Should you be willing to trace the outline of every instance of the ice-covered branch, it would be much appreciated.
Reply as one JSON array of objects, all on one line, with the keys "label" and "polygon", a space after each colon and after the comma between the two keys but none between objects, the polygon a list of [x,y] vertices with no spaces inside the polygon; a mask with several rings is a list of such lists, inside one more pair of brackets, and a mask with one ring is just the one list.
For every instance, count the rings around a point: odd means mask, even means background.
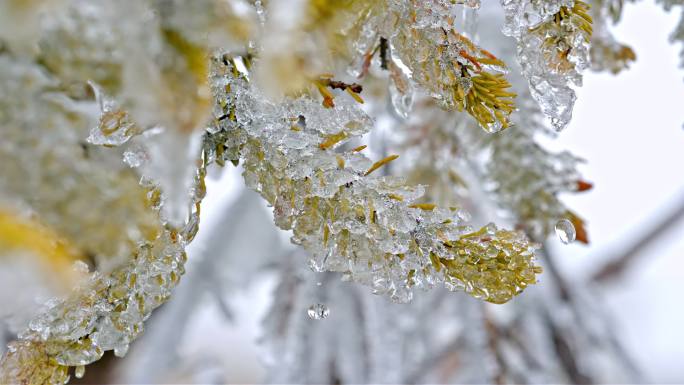
[{"label": "ice-covered branch", "polygon": [[396,157],[389,157],[374,163],[356,150],[335,151],[336,146],[371,129],[372,121],[348,99],[340,100],[335,108],[326,108],[309,96],[281,102],[270,102],[248,80],[248,74],[238,72],[235,58],[224,56],[215,58],[213,83],[217,101],[217,116],[222,118],[204,143],[210,156],[243,162],[245,181],[273,205],[275,222],[281,228],[294,230],[293,242],[300,244],[313,254],[311,265],[313,269],[345,272],[350,279],[369,285],[378,293],[387,293],[396,301],[405,302],[411,300],[413,287],[426,289],[440,283],[453,290],[461,289],[478,298],[497,303],[505,302],[534,282],[539,269],[533,262],[533,246],[519,233],[498,229],[492,224],[475,231],[466,225],[456,209],[440,209],[429,203],[418,203],[424,188],[407,186],[401,178],[373,176],[371,172]]},{"label": "ice-covered branch", "polygon": [[681,199],[682,194],[680,194],[680,198],[676,206],[669,210],[669,213],[661,218],[649,229],[632,241],[627,242],[628,244],[624,249],[625,251],[610,259],[610,261],[596,271],[593,275],[591,279],[596,282],[606,282],[618,278],[628,270],[642,253],[663,235],[684,216],[684,199]]},{"label": "ice-covered branch", "polygon": [[[414,89],[422,89],[438,100],[443,108],[468,112],[486,131],[497,132],[509,126],[509,116],[515,108],[509,83],[502,74],[507,71],[505,63],[488,51],[475,44],[458,29],[455,16],[465,5],[475,7],[480,5],[478,1],[461,1],[433,0],[425,1],[405,0],[392,2],[355,0],[342,3],[322,3],[315,1],[297,2],[289,12],[284,12],[285,3],[270,2],[265,19],[262,64],[255,72],[256,81],[275,93],[297,91],[306,86],[309,79],[325,72],[337,72],[345,67],[355,76],[362,77],[367,73],[374,60],[390,73],[394,104],[400,114],[406,116],[411,108]],[[293,19],[280,19],[286,14],[298,16]]]}]

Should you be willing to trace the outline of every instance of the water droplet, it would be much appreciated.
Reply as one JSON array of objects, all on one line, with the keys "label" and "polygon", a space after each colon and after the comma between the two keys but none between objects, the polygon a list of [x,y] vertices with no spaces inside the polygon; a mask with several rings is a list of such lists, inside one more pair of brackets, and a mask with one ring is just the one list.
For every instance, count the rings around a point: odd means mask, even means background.
[{"label": "water droplet", "polygon": [[322,286],[322,282],[317,282],[316,285],[318,286]]},{"label": "water droplet", "polygon": [[574,242],[576,235],[576,231],[574,225],[569,220],[565,219],[561,219],[556,223],[555,227],[555,231],[562,243],[567,244]]},{"label": "water droplet", "polygon": [[309,318],[316,320],[324,319],[328,317],[329,313],[329,310],[327,306],[323,304],[314,304],[309,307],[307,311]]},{"label": "water droplet", "polygon": [[83,377],[85,373],[85,366],[83,365],[78,365],[80,366],[76,366],[75,369],[74,373],[75,377],[79,379],[83,378]]}]

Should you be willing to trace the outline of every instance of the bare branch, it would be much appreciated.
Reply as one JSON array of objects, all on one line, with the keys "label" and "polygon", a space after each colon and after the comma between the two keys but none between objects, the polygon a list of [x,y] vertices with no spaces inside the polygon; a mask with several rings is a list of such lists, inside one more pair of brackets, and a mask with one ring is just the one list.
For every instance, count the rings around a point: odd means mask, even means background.
[{"label": "bare branch", "polygon": [[639,256],[644,255],[643,251],[649,247],[663,235],[684,216],[684,192],[679,194],[677,199],[678,203],[667,205],[672,207],[668,215],[666,215],[649,230],[629,244],[622,253],[612,259],[590,277],[592,282],[607,282],[619,278],[632,266]]}]

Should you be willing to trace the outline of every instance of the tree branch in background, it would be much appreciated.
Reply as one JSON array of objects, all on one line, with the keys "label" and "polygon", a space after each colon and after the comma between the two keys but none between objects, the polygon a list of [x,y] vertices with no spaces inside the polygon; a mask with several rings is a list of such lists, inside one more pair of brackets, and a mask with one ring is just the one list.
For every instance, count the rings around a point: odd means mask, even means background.
[{"label": "tree branch in background", "polygon": [[653,244],[657,240],[661,237],[684,216],[684,192],[682,192],[677,199],[677,203],[672,205],[672,210],[651,228],[629,245],[622,254],[612,259],[601,268],[591,277],[591,281],[599,283],[614,280],[620,277],[632,266],[639,256],[644,255],[643,251]]}]

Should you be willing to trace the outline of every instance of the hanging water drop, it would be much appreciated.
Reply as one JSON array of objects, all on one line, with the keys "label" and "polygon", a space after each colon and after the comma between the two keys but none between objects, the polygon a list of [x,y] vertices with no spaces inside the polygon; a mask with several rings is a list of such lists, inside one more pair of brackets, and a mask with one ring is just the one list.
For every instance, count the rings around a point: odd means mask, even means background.
[{"label": "hanging water drop", "polygon": [[126,354],[129,348],[129,345],[127,344],[120,344],[122,345],[115,346],[113,350],[116,357],[123,358]]},{"label": "hanging water drop", "polygon": [[556,223],[555,227],[555,231],[562,243],[567,244],[574,242],[576,235],[576,231],[574,225],[569,220],[565,219],[561,219]]},{"label": "hanging water drop", "polygon": [[308,308],[307,313],[310,319],[319,320],[327,318],[329,314],[329,310],[327,306],[323,304],[313,304]]},{"label": "hanging water drop", "polygon": [[85,373],[85,367],[84,365],[80,365],[75,367],[74,376],[78,379],[84,378],[83,377]]}]

